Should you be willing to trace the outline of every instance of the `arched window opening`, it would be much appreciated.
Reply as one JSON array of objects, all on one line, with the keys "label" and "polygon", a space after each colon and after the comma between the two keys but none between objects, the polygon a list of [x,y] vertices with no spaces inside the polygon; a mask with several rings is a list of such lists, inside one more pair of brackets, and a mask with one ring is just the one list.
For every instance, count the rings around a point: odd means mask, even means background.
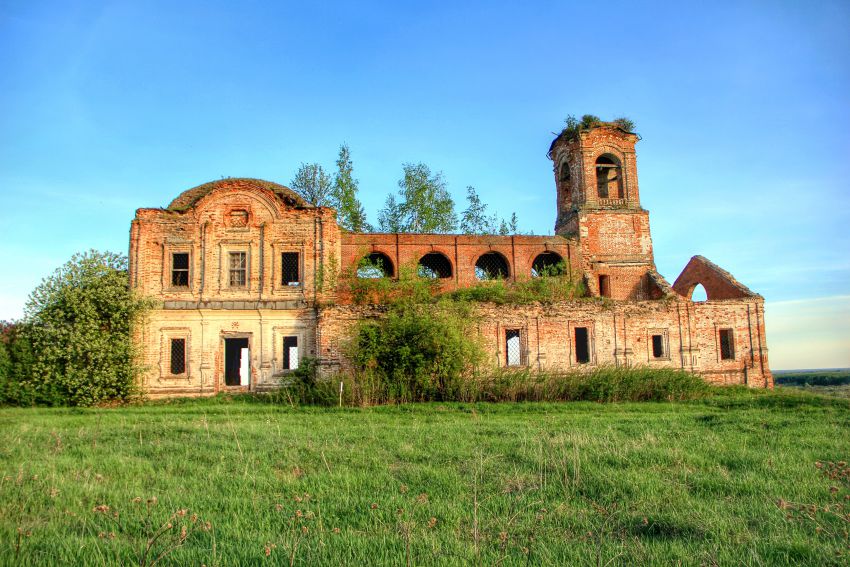
[{"label": "arched window opening", "polygon": [[509,270],[507,262],[503,256],[495,252],[488,252],[479,257],[475,265],[475,275],[478,280],[483,280],[506,279],[509,275]]},{"label": "arched window opening", "polygon": [[451,278],[453,274],[452,271],[452,265],[446,256],[437,252],[433,252],[424,255],[419,261],[417,270],[419,277],[431,279],[436,279]]},{"label": "arched window opening", "polygon": [[362,258],[357,267],[357,278],[374,279],[386,277],[394,277],[394,272],[393,265],[390,259],[384,254],[380,252],[374,252]]},{"label": "arched window opening", "polygon": [[535,257],[532,264],[531,273],[531,277],[554,276],[559,276],[566,272],[566,266],[562,257],[558,253],[548,251],[542,253]]},{"label": "arched window opening", "polygon": [[611,155],[602,155],[596,161],[597,194],[600,199],[624,199],[623,193],[621,175],[621,169],[619,161]]},{"label": "arched window opening", "polygon": [[695,302],[699,302],[706,301],[708,299],[706,290],[702,284],[697,284],[693,289],[691,293],[691,300]]},{"label": "arched window opening", "polygon": [[559,174],[559,182],[568,182],[570,179],[570,173],[569,162],[565,161],[561,163]]}]

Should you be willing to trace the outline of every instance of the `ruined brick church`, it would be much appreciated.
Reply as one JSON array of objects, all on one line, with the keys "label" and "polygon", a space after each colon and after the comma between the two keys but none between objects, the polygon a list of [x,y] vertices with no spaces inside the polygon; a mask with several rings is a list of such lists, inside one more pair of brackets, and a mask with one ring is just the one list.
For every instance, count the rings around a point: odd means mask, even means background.
[{"label": "ruined brick church", "polygon": [[[381,268],[383,277],[396,277],[400,266],[419,265],[421,272],[438,279],[444,291],[475,285],[482,279],[503,278],[511,282],[533,277],[561,262],[570,268],[566,276],[584,282],[589,298],[544,305],[480,305],[480,333],[494,365],[553,370],[574,370],[604,365],[637,365],[678,368],[697,373],[712,383],[773,387],[765,342],[764,299],[704,257],[694,256],[672,286],[655,269],[648,212],[641,207],[635,153],[638,136],[613,124],[604,123],[571,135],[560,134],[552,143],[548,154],[554,165],[557,211],[554,236],[352,233],[338,227],[334,209],[313,206],[283,185],[255,179],[229,178],[185,190],[165,208],[138,208],[130,233],[130,277],[133,288],[162,302],[138,331],[146,367],[142,388],[149,396],[210,395],[224,391],[271,389],[306,356],[318,359],[324,374],[346,366],[343,344],[351,328],[370,308],[353,304],[343,291],[344,278],[376,276],[357,269],[365,257]],[[694,288],[702,284],[708,299],[692,302]]]}]

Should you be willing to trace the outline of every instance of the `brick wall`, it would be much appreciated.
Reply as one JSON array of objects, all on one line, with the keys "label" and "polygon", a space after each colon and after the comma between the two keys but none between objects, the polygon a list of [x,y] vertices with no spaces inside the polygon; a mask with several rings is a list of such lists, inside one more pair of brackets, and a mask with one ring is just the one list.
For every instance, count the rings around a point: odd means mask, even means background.
[{"label": "brick wall", "polygon": [[[283,365],[283,337],[298,337],[298,356],[317,356],[325,374],[346,368],[346,342],[358,320],[382,315],[382,307],[353,305],[344,290],[362,258],[375,252],[385,255],[397,275],[400,267],[414,268],[425,254],[440,253],[451,266],[451,276],[440,281],[443,292],[477,284],[475,263],[483,254],[496,253],[506,262],[509,282],[530,278],[533,261],[542,253],[555,253],[568,263],[570,279],[585,281],[591,298],[552,305],[514,306],[478,305],[477,329],[495,365],[505,365],[505,331],[521,331],[523,363],[538,369],[582,369],[604,364],[670,367],[696,371],[712,382],[772,387],[765,340],[763,299],[705,258],[695,256],[672,287],[655,270],[648,212],[640,206],[634,146],[638,136],[604,125],[569,139],[559,135],[550,147],[558,194],[557,236],[410,234],[354,234],[339,230],[333,209],[312,207],[285,186],[254,179],[225,179],[182,192],[167,209],[139,209],[130,230],[130,281],[135,289],[162,302],[137,331],[147,369],[142,385],[150,395],[205,395],[232,388],[224,383],[225,342],[230,338],[249,341],[250,390],[274,388],[287,373]],[[597,192],[596,165],[599,156],[608,156],[617,163],[622,194],[601,198]],[[186,372],[171,375],[169,343],[174,338],[186,340]],[[299,283],[291,286],[282,280],[282,253],[298,253]],[[245,253],[245,285],[230,285],[230,253]],[[172,285],[172,255],[188,254],[187,285]],[[576,328],[588,329],[590,361],[586,364],[577,361]],[[710,301],[695,304],[688,299],[695,284],[704,284]],[[723,357],[721,335],[733,343],[734,356]],[[570,175],[562,179],[565,163]]]},{"label": "brick wall", "polygon": [[[139,209],[131,226],[130,257],[130,282],[142,293],[169,302],[221,308],[223,303],[232,308],[242,308],[248,304],[277,302],[288,307],[303,307],[325,297],[333,298],[333,290],[320,274],[326,273],[338,259],[340,236],[333,210],[328,208],[298,208],[286,206],[269,190],[255,185],[249,180],[222,180],[213,192],[200,199],[189,210]],[[297,286],[284,285],[281,280],[281,256],[282,252],[297,252],[299,256],[301,283]],[[233,287],[228,279],[229,252],[246,252],[246,286]],[[174,253],[189,253],[189,285],[177,287],[171,283],[171,258]]]},{"label": "brick wall", "polygon": [[[731,300],[694,304],[686,300],[673,298],[662,301],[633,301],[608,304],[597,300],[582,300],[551,305],[512,306],[481,304],[476,307],[475,327],[493,364],[499,367],[507,366],[505,330],[520,330],[524,347],[524,364],[534,369],[559,371],[586,370],[600,365],[641,366],[682,369],[699,373],[714,383],[772,387],[773,381],[767,363],[763,329],[763,301],[759,299]],[[321,308],[318,321],[321,340],[320,350],[328,372],[351,369],[345,355],[353,324],[365,317],[381,317],[385,309],[375,306],[337,305]],[[576,355],[576,326],[588,329],[590,361],[585,364],[578,362]],[[719,353],[721,328],[733,329],[735,351],[732,360],[722,360]],[[663,352],[654,356],[652,335],[661,336]]]},{"label": "brick wall", "polygon": [[344,233],[341,237],[341,264],[343,273],[351,276],[362,258],[374,252],[381,252],[390,259],[397,274],[400,266],[415,267],[424,255],[434,252],[443,254],[452,265],[452,277],[443,283],[443,288],[448,290],[473,285],[479,281],[475,274],[475,263],[483,253],[495,252],[502,256],[508,265],[510,281],[531,278],[532,263],[540,253],[555,252],[569,265],[576,261],[576,242],[559,236],[523,236],[420,234],[388,234],[382,233],[366,234]]}]

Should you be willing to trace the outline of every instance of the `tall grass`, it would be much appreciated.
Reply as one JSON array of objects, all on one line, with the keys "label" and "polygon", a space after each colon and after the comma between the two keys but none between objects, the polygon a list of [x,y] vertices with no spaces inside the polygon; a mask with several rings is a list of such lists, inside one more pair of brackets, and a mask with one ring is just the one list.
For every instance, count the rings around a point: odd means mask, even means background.
[{"label": "tall grass", "polygon": [[643,367],[624,367],[602,366],[587,372],[536,372],[529,369],[514,370],[504,369],[466,382],[460,401],[583,401],[606,402],[681,401],[702,398],[711,393],[712,387],[698,376],[677,369],[654,369]]},{"label": "tall grass", "polygon": [[701,399],[723,389],[708,384],[698,376],[676,369],[601,366],[585,372],[548,372],[529,369],[495,369],[482,373],[473,373],[460,379],[439,384],[429,384],[428,388],[413,380],[390,380],[372,369],[338,374],[324,379],[316,378],[289,383],[279,392],[268,395],[268,400],[293,404],[322,405],[337,405],[341,382],[343,392],[342,401],[345,406],[365,407],[378,405],[436,401],[465,402],[564,402],[573,401],[618,402],[680,401]]}]

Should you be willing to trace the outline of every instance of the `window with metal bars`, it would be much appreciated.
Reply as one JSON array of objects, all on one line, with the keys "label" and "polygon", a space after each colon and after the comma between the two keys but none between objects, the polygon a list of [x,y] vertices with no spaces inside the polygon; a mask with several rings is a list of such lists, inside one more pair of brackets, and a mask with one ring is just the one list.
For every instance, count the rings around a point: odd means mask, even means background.
[{"label": "window with metal bars", "polygon": [[177,375],[184,374],[186,370],[186,340],[183,338],[172,338],[170,341],[170,373],[173,375]]},{"label": "window with metal bars", "polygon": [[509,270],[507,262],[499,253],[493,252],[488,252],[479,257],[475,265],[475,275],[478,280],[483,280],[506,279],[509,274]]},{"label": "window with metal bars", "polygon": [[524,364],[524,358],[523,354],[521,330],[517,329],[507,329],[505,332],[505,350],[506,358],[505,360],[506,366],[520,366]]},{"label": "window with metal bars", "polygon": [[171,283],[173,287],[188,287],[189,283],[189,253],[173,253],[172,256]]},{"label": "window with metal bars", "polygon": [[565,269],[565,264],[563,258],[555,252],[547,251],[536,256],[532,264],[531,273],[532,277],[558,276],[563,274]]},{"label": "window with metal bars", "polygon": [[438,252],[431,252],[420,258],[418,265],[418,275],[423,278],[434,279],[448,278],[452,277],[452,267],[451,263],[446,256]]},{"label": "window with metal bars", "polygon": [[246,252],[229,252],[229,287],[245,287],[247,282],[247,256]]},{"label": "window with metal bars", "polygon": [[732,329],[719,329],[720,350],[721,360],[734,360],[735,356],[734,347],[734,337]]},{"label": "window with metal bars", "polygon": [[283,252],[281,255],[281,269],[282,277],[281,284],[288,286],[296,286],[300,285],[299,268],[299,253],[295,252]]}]

